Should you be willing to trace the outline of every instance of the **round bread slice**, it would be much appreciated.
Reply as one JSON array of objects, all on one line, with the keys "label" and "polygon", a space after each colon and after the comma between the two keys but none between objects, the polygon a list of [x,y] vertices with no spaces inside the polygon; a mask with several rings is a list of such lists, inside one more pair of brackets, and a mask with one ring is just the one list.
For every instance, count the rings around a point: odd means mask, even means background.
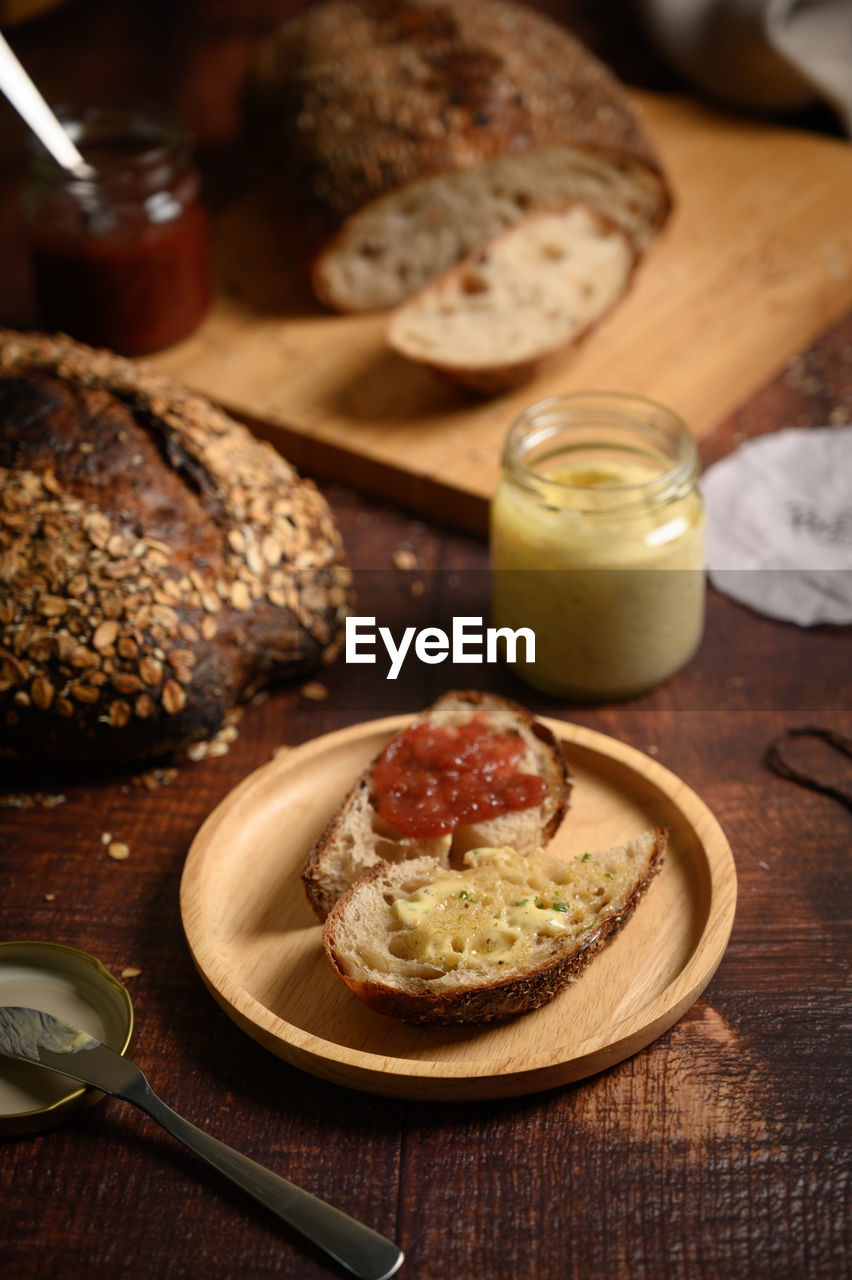
[{"label": "round bread slice", "polygon": [[289,192],[304,191],[310,200],[301,220],[303,227],[316,214],[314,290],[328,306],[345,312],[393,308],[496,234],[529,213],[578,201],[591,205],[624,229],[639,249],[651,242],[668,216],[672,198],[654,144],[617,78],[567,29],[525,5],[502,0],[326,0],[283,24],[259,49],[247,93],[247,135],[262,151],[266,181]]},{"label": "round bread slice", "polygon": [[615,305],[629,288],[637,259],[632,242],[625,232],[587,206],[575,205],[567,209],[542,213],[522,220],[485,245],[397,309],[388,328],[388,342],[400,355],[431,367],[456,382],[486,393],[500,392],[527,381],[550,355],[580,342]]},{"label": "round bread slice", "polygon": [[519,704],[493,694],[471,690],[448,692],[413,720],[413,724],[427,721],[441,725],[459,725],[469,722],[477,712],[485,712],[488,727],[517,736],[525,748],[516,768],[521,772],[536,774],[547,782],[547,792],[539,805],[505,814],[477,823],[456,827],[450,836],[419,838],[404,835],[379,818],[372,779],[374,761],[363,771],[315,843],[300,874],[308,900],[319,920],[324,920],[336,902],[363,873],[378,863],[403,861],[427,855],[447,867],[459,864],[466,851],[479,845],[509,845],[527,854],[550,840],[561,823],[570,804],[571,783],[570,772],[560,744],[553,733]]},{"label": "round bread slice", "polygon": [[625,845],[562,862],[541,850],[525,857],[510,849],[469,850],[462,871],[450,871],[428,856],[406,863],[377,865],[347,892],[330,914],[323,928],[323,945],[334,970],[358,998],[375,1011],[414,1023],[475,1023],[500,1021],[531,1011],[550,1001],[578,976],[628,918],[661,865],[667,844],[666,833],[660,829],[646,832]]}]

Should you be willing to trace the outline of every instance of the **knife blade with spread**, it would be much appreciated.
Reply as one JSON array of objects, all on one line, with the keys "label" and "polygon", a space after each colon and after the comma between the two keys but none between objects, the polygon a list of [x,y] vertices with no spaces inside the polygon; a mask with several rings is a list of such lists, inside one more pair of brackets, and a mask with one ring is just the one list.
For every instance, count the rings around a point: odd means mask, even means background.
[{"label": "knife blade with spread", "polygon": [[140,1068],[87,1033],[73,1027],[47,1013],[29,1008],[0,1006],[0,1054],[45,1067],[137,1106],[168,1132],[362,1280],[386,1280],[397,1272],[405,1256],[391,1241],[322,1200],[295,1186],[184,1120],[157,1097]]}]

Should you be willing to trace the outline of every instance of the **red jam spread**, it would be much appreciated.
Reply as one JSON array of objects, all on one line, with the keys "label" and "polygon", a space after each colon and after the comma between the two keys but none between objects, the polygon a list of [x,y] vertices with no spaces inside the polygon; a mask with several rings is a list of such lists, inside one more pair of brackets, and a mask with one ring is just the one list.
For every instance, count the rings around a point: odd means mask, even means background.
[{"label": "red jam spread", "polygon": [[536,807],[544,798],[548,788],[543,778],[521,772],[516,767],[525,749],[520,736],[498,732],[488,726],[485,713],[479,712],[466,724],[451,726],[423,722],[412,725],[390,742],[374,766],[373,779],[379,798],[378,815],[406,836],[431,837],[444,835],[467,823],[481,822],[506,813]]}]

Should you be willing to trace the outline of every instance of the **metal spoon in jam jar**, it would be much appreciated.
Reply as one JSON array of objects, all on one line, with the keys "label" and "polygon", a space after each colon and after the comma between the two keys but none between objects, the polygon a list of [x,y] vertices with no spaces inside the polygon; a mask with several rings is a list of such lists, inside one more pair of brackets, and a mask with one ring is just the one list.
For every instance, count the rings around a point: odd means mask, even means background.
[{"label": "metal spoon in jam jar", "polygon": [[0,33],[0,89],[18,112],[49,153],[62,168],[78,173],[85,173],[87,166],[80,152],[37,88],[3,36]]}]

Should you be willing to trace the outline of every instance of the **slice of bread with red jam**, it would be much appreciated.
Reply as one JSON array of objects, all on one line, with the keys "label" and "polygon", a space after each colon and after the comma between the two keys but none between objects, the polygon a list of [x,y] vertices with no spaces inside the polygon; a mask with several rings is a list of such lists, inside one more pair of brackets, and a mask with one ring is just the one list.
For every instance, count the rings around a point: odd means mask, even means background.
[{"label": "slice of bread with red jam", "polygon": [[500,1021],[540,1008],[576,979],[631,914],[663,861],[667,840],[664,830],[650,830],[624,845],[563,861],[540,849],[522,857],[512,849],[480,849],[467,852],[463,870],[448,870],[429,856],[396,865],[379,864],[360,879],[335,906],[323,926],[323,945],[334,970],[359,999],[375,1011],[415,1023],[476,1023]]},{"label": "slice of bread with red jam", "polygon": [[322,921],[351,885],[373,866],[427,856],[446,867],[459,867],[467,850],[484,846],[510,846],[525,855],[550,841],[570,805],[571,775],[555,734],[518,704],[496,695],[475,691],[455,691],[445,694],[394,737],[362,773],[314,845],[301,873],[310,906]]}]

